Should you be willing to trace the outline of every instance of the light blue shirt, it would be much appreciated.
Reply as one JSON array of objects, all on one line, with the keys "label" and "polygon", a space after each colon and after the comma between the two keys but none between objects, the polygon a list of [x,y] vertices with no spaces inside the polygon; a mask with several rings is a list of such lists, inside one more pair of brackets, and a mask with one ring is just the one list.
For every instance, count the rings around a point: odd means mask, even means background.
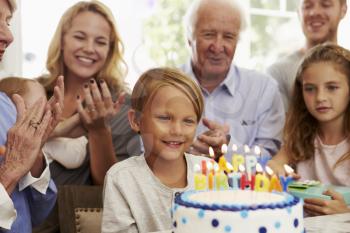
[{"label": "light blue shirt", "polygon": [[[55,203],[57,190],[55,185],[53,181],[51,180],[45,195],[42,194],[32,187],[30,186],[19,192],[19,188],[18,184],[10,196],[14,204],[14,206],[17,211],[17,217],[9,231],[0,228],[0,232],[11,232],[15,233],[24,232],[32,232],[32,225],[37,225],[43,221],[47,216],[50,212]],[[15,124],[16,118],[16,109],[12,102],[4,93],[0,92],[0,145],[5,145],[7,140],[7,133],[10,128]],[[0,159],[0,164],[2,162]]]},{"label": "light blue shirt", "polygon": [[[282,129],[285,121],[285,113],[282,100],[278,88],[276,81],[264,74],[251,70],[240,68],[232,64],[228,74],[224,81],[211,93],[201,87],[205,102],[205,108],[203,116],[211,120],[221,123],[227,123],[230,127],[230,133],[231,137],[229,151],[235,143],[241,150],[245,144],[252,148],[256,145],[260,146],[263,154],[274,155],[279,149],[281,142]],[[193,72],[192,67],[190,62],[180,68],[198,83]],[[196,130],[198,135],[208,130],[201,122]],[[232,153],[227,153],[229,160]]]}]

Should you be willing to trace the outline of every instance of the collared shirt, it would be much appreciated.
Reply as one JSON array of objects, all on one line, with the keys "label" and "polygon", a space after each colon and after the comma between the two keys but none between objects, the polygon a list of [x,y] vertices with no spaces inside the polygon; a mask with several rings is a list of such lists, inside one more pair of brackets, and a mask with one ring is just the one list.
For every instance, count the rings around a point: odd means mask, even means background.
[{"label": "collared shirt", "polygon": [[[213,120],[222,124],[225,123],[229,125],[231,138],[229,147],[229,151],[234,143],[242,150],[243,145],[247,145],[251,148],[256,145],[260,146],[265,154],[274,155],[279,148],[281,140],[281,134],[285,119],[285,114],[282,101],[276,81],[265,75],[252,70],[240,68],[232,64],[228,73],[224,81],[210,93],[202,87],[201,87],[205,102],[205,108],[203,117]],[[190,62],[180,68],[199,84],[193,72],[192,67]],[[201,122],[196,130],[198,135],[208,130]],[[231,159],[231,153],[227,153],[227,158]]]},{"label": "collared shirt", "polygon": [[[0,232],[32,232],[32,224],[35,225],[44,220],[52,208],[56,200],[56,192],[57,194],[56,186],[50,178],[50,173],[47,165],[41,176],[38,179],[31,176],[30,172],[20,179],[19,183],[9,197],[4,187],[0,183]],[[16,111],[15,107],[9,98],[5,94],[0,92],[0,145],[6,145],[7,134],[8,130],[14,125],[16,117]],[[12,230],[5,230],[10,228]]]}]

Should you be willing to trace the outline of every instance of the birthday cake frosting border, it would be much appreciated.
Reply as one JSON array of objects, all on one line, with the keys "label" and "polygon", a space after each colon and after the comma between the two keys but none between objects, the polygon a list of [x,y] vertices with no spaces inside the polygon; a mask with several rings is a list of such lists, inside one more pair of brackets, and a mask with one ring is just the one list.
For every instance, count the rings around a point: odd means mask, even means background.
[{"label": "birthday cake frosting border", "polygon": [[177,205],[184,206],[188,208],[194,208],[199,209],[216,211],[217,210],[235,212],[243,211],[245,210],[254,211],[264,209],[282,209],[294,206],[298,204],[302,200],[298,197],[294,196],[287,193],[277,192],[273,192],[273,193],[284,196],[285,200],[283,201],[265,204],[248,205],[228,204],[230,205],[222,204],[209,204],[201,203],[194,201],[190,201],[189,197],[194,194],[203,192],[208,192],[208,190],[199,191],[193,190],[184,192],[179,195],[175,196],[175,210]]}]

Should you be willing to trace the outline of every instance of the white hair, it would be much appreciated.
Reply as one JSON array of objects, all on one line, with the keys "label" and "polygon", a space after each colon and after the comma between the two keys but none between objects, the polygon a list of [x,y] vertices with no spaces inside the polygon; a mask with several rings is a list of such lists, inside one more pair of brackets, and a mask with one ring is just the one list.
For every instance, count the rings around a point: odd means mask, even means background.
[{"label": "white hair", "polygon": [[[201,6],[204,1],[202,0],[194,0],[189,7],[183,19],[184,29],[185,29],[186,37],[189,40],[193,39],[195,31],[195,26],[197,22],[198,18],[198,13]],[[240,31],[244,31],[247,25],[247,22],[246,15],[240,3],[236,0],[213,0],[211,1],[217,2],[221,1],[227,4],[231,7],[233,11],[236,10],[239,14],[241,24],[240,27]],[[220,14],[220,11],[216,13]]]}]

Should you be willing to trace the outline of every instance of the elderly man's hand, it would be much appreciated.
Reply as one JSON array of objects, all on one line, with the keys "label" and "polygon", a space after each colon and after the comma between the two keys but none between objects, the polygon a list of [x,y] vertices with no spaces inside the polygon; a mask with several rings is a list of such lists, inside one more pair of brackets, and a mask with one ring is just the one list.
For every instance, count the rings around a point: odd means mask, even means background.
[{"label": "elderly man's hand", "polygon": [[43,142],[43,138],[53,119],[52,114],[50,110],[45,110],[46,101],[41,97],[33,106],[31,109],[26,110],[23,98],[16,94],[14,94],[13,99],[17,109],[17,117],[15,125],[8,131],[5,155],[4,156],[4,161],[1,165],[0,170],[0,181],[9,193],[11,193],[20,178],[24,176],[33,166],[37,159]]},{"label": "elderly man's hand", "polygon": [[224,144],[228,144],[229,142],[229,137],[227,137],[227,136],[229,132],[229,126],[226,124],[220,124],[214,121],[212,121],[206,118],[203,118],[203,123],[209,130],[199,135],[192,145],[190,152],[190,153],[195,154],[208,154],[209,148],[210,147],[214,148],[215,157],[221,156],[221,146]]}]

